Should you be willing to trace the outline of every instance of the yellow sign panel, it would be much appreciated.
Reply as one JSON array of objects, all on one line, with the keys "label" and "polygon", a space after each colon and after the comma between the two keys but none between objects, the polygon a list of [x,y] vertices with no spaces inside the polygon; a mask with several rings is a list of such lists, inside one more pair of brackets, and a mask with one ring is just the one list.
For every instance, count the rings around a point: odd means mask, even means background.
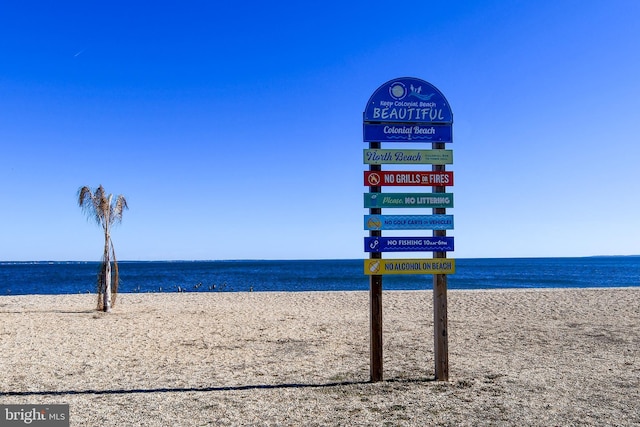
[{"label": "yellow sign panel", "polygon": [[364,275],[406,274],[455,274],[455,259],[443,258],[436,258],[432,259],[364,259]]}]

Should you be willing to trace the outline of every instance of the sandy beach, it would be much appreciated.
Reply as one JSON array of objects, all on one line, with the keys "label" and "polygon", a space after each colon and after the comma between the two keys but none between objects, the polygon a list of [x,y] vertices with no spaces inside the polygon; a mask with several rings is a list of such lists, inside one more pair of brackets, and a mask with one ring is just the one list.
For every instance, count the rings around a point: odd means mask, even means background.
[{"label": "sandy beach", "polygon": [[560,290],[449,291],[449,340],[450,382],[434,382],[432,292],[384,292],[384,382],[369,383],[369,302],[367,292],[121,294],[112,313],[95,312],[95,295],[33,296],[0,296],[0,403],[70,404],[71,426],[333,425],[568,426],[640,426],[640,288]]}]

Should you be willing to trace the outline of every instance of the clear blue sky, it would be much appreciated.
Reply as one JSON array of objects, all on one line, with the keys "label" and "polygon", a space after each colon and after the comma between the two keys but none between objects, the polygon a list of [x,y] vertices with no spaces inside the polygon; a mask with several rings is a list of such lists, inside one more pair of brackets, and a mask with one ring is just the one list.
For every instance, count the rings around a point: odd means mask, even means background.
[{"label": "clear blue sky", "polygon": [[322,2],[91,2],[7,1],[0,8],[0,260],[98,260],[102,251],[101,228],[87,221],[75,202],[78,187],[103,185],[107,191],[127,196],[130,208],[112,234],[117,254],[123,260],[363,258],[363,214],[362,111],[375,88],[394,77],[411,76],[428,81],[445,93],[454,113],[454,172],[455,258],[640,254],[640,2],[633,0],[568,0],[506,1]]}]

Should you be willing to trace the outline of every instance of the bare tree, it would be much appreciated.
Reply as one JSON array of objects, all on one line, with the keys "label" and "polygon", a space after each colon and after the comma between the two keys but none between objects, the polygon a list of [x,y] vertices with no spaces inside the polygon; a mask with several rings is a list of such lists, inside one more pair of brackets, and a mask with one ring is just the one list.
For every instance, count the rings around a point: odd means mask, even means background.
[{"label": "bare tree", "polygon": [[[128,209],[127,201],[124,196],[119,195],[113,200],[113,194],[107,194],[101,184],[94,192],[89,188],[85,186],[80,188],[78,192],[78,204],[85,212],[90,219],[94,219],[103,228],[105,241],[100,271],[98,275],[98,285],[97,287],[98,299],[97,309],[109,312],[115,303],[119,281],[118,267],[114,249],[110,233],[112,225],[117,222],[121,222],[124,209]],[[111,264],[113,261],[113,271]]]}]

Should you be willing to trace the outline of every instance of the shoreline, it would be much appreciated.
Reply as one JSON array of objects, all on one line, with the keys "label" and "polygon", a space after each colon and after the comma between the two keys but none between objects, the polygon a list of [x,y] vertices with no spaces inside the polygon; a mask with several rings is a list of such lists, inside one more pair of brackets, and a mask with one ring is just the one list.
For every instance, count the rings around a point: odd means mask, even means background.
[{"label": "shoreline", "polygon": [[70,403],[71,425],[348,425],[392,424],[397,425],[635,425],[640,422],[640,288],[542,288],[471,290],[449,290],[449,340],[450,382],[433,382],[433,332],[432,291],[383,291],[384,382],[369,383],[369,291],[121,293],[111,314],[94,311],[96,294],[36,295],[0,295],[0,403]]},{"label": "shoreline", "polygon": [[[199,295],[214,294],[241,294],[245,293],[268,294],[287,294],[291,293],[295,294],[306,293],[317,294],[326,293],[368,293],[369,289],[351,289],[349,290],[292,290],[286,291],[278,290],[274,291],[268,290],[242,290],[220,291],[211,290],[209,291],[194,291],[190,290],[180,291],[174,291],[118,292],[118,296],[123,295],[147,295],[166,294],[170,295],[181,294],[195,294]],[[483,288],[448,288],[446,292],[509,292],[513,291],[517,292],[538,291],[578,291],[582,290],[589,291],[623,290],[640,289],[640,285],[629,285],[627,286],[614,286],[608,287],[604,286],[574,287],[525,287]],[[46,294],[8,294],[0,295],[0,299],[6,297],[29,297],[66,296],[79,296],[94,295],[97,299],[97,294],[94,292],[87,291],[85,292]],[[392,292],[431,292],[433,289],[383,289],[383,293]]]}]

